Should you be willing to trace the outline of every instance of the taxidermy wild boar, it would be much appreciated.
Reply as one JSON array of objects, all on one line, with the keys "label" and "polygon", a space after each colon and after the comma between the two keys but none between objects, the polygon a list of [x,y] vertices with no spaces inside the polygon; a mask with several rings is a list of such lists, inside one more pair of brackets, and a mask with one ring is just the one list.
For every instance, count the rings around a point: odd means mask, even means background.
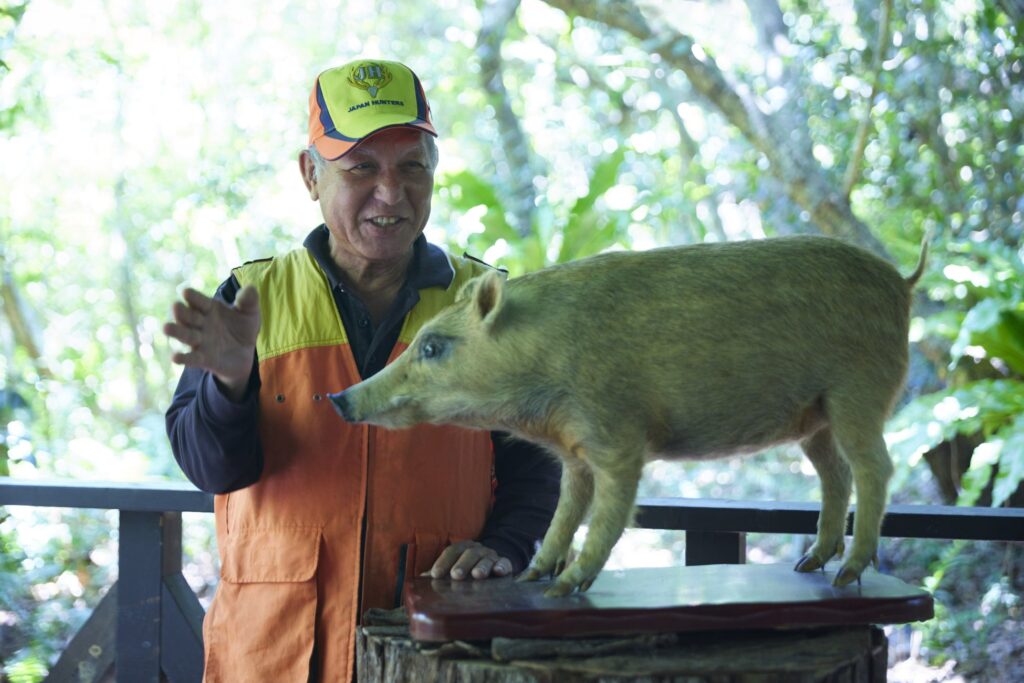
[{"label": "taxidermy wild boar", "polygon": [[[904,279],[891,264],[865,251],[830,238],[802,236],[605,254],[539,271],[510,281],[493,271],[468,282],[454,304],[426,324],[403,355],[376,376],[331,397],[344,419],[398,429],[425,422],[504,431],[543,445],[563,460],[560,501],[540,549],[520,579],[559,574],[546,594],[561,595],[590,586],[630,519],[643,464],[648,459],[704,459],[754,451],[797,440],[822,480],[822,503],[816,541],[794,569],[812,572],[843,552],[845,520],[853,483],[857,505],[852,545],[833,581],[840,586],[857,580],[876,554],[892,468],[882,428],[900,391],[907,370],[910,291],[923,270],[926,246],[914,274]],[[589,510],[593,516],[579,557],[565,566],[573,535]]]}]

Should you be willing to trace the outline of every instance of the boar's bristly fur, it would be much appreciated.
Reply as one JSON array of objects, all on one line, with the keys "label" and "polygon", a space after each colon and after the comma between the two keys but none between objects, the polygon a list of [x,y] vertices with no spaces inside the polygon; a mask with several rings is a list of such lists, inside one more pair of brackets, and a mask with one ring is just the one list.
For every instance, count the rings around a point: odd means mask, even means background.
[{"label": "boar's bristly fur", "polygon": [[[761,450],[774,444],[798,440],[822,480],[822,503],[817,539],[795,569],[813,571],[844,551],[844,528],[852,485],[856,487],[857,507],[852,545],[833,581],[839,586],[855,581],[875,557],[892,467],[883,437],[883,425],[901,389],[907,368],[910,291],[923,269],[925,250],[916,271],[906,280],[885,260],[836,240],[818,237],[793,237],[606,254],[542,270],[508,282],[495,271],[468,282],[454,304],[425,325],[401,357],[374,377],[333,397],[345,419],[399,428],[426,421],[506,431],[543,445],[563,460],[561,499],[541,547],[522,579],[559,573],[547,594],[560,595],[590,586],[630,519],[643,463],[652,458],[700,459]],[[590,511],[590,529],[579,556],[565,567],[573,534]]]}]

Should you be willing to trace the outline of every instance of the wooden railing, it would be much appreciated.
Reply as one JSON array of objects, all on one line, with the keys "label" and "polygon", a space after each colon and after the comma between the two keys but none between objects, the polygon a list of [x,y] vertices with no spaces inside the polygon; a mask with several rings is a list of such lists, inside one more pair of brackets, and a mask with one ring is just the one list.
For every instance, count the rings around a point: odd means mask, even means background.
[{"label": "wooden railing", "polygon": [[182,512],[213,512],[213,497],[188,485],[168,482],[138,484],[35,481],[0,479],[0,505],[24,505],[40,507],[117,509],[119,513],[118,578],[50,671],[46,682],[89,683],[105,681],[114,670],[118,683],[161,683],[161,671],[170,683],[201,681],[203,664],[202,625],[204,610],[182,574]]},{"label": "wooden railing", "polygon": [[[115,676],[118,683],[199,683],[202,677],[203,653],[201,626],[204,611],[181,573],[181,512],[213,512],[212,496],[183,483],[145,483],[141,484],[25,481],[0,478],[0,505],[22,505],[39,507],[112,509],[119,511],[119,578],[69,644],[47,678],[49,683],[93,683]],[[814,534],[819,510],[818,504],[649,498],[638,500],[637,528],[686,530],[686,564],[743,563],[747,532]],[[883,523],[882,536],[1024,542],[1024,509],[891,505]]]}]

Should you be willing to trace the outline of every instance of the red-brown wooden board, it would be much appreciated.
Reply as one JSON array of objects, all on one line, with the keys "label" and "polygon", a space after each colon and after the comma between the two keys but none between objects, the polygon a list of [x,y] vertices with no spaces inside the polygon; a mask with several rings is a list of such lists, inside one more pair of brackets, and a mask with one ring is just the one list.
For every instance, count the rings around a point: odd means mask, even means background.
[{"label": "red-brown wooden board", "polygon": [[810,626],[903,623],[930,619],[933,615],[933,601],[930,593],[869,569],[858,583],[841,588],[831,586],[835,571],[799,573],[784,565],[709,565],[603,571],[588,592],[549,599],[542,594],[549,582],[516,583],[512,578],[456,581],[417,577],[407,586],[405,605],[409,614],[411,637],[423,641],[480,640],[502,637],[524,638],[565,637],[666,632],[776,628],[802,628]]}]

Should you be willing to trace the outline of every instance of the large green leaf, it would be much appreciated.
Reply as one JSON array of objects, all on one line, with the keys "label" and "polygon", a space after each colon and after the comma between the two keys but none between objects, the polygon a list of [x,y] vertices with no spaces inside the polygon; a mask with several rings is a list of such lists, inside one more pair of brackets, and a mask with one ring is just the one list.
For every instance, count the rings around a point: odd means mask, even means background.
[{"label": "large green leaf", "polygon": [[625,157],[625,151],[624,147],[620,147],[607,158],[598,163],[591,177],[587,194],[577,200],[570,212],[570,216],[580,216],[590,211],[599,197],[615,185],[619,169]]},{"label": "large green leaf", "polygon": [[612,215],[598,215],[594,208],[597,200],[615,184],[625,155],[624,149],[620,147],[611,155],[596,166],[591,177],[587,194],[580,198],[574,203],[562,232],[562,242],[557,260],[561,263],[592,255],[605,249],[614,244],[620,228]]},{"label": "large green leaf", "polygon": [[596,254],[610,247],[616,243],[620,235],[620,223],[616,221],[614,216],[606,215],[600,216],[592,212],[575,219],[567,226],[563,234],[563,240],[558,258],[559,262],[566,262]]},{"label": "large green leaf", "polygon": [[1024,415],[1018,415],[1009,425],[999,432],[999,436],[1004,440],[999,458],[999,468],[994,483],[992,495],[992,506],[1001,506],[1017,490],[1024,478]]},{"label": "large green leaf", "polygon": [[12,3],[4,3],[0,4],[0,17],[8,17],[13,20],[14,25],[15,24],[19,23],[28,8],[28,1],[16,4]]},{"label": "large green leaf", "polygon": [[479,176],[466,169],[457,173],[444,176],[438,184],[449,189],[449,203],[456,209],[466,211],[482,205],[488,208],[481,221],[485,228],[484,238],[489,245],[501,238],[513,243],[521,237],[505,218],[505,209],[493,185],[484,180]]},{"label": "large green leaf", "polygon": [[1003,429],[1012,420],[1024,413],[1024,382],[1013,380],[981,380],[956,388],[930,394],[911,401],[889,423],[889,445],[893,455],[913,465],[923,453],[958,433],[969,434],[980,432],[990,436]]},{"label": "large green leaf", "polygon": [[979,346],[985,349],[987,356],[1001,359],[1018,374],[1024,376],[1024,312],[1021,305],[995,299],[985,299],[972,308],[964,319],[958,338],[951,349],[952,365],[956,364],[970,346]]}]

